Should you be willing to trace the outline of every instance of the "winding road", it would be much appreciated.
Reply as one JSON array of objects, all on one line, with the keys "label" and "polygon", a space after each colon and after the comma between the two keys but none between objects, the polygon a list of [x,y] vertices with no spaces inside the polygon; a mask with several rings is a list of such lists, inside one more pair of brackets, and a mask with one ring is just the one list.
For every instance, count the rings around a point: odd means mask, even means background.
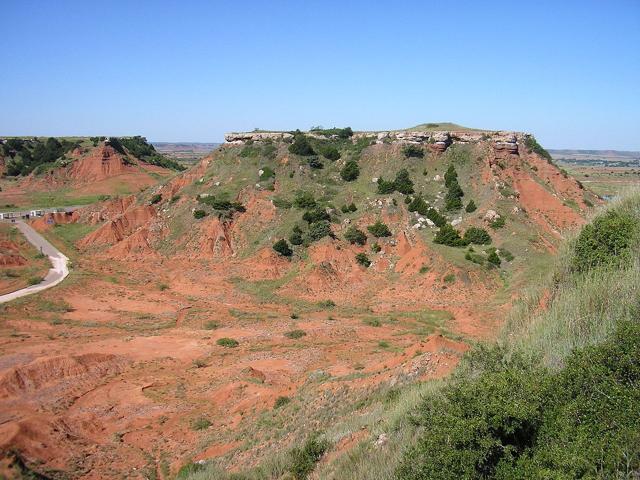
[{"label": "winding road", "polygon": [[0,303],[3,303],[50,288],[62,282],[69,274],[67,263],[69,259],[52,245],[43,237],[31,227],[23,221],[17,221],[14,225],[22,232],[28,241],[44,254],[48,256],[52,266],[45,278],[41,283],[31,286],[6,294],[0,296]]}]

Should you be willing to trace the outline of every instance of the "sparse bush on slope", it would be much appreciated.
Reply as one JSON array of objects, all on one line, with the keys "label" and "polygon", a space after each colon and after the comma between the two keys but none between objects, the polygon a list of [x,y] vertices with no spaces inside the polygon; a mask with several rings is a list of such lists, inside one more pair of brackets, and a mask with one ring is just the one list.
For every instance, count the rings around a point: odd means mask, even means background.
[{"label": "sparse bush on slope", "polygon": [[434,237],[434,243],[450,246],[458,247],[462,246],[466,246],[468,243],[460,236],[460,232],[449,224],[445,223],[445,224],[441,226],[439,230]]},{"label": "sparse bush on slope", "polygon": [[354,226],[350,226],[345,233],[345,239],[352,244],[365,245],[367,240],[367,237],[365,233]]},{"label": "sparse bush on slope", "polygon": [[408,195],[414,193],[414,185],[407,169],[402,169],[397,172],[394,182],[385,180],[381,177],[377,179],[377,194],[390,194],[396,191],[403,194]]},{"label": "sparse bush on slope", "polygon": [[296,132],[293,143],[289,146],[288,151],[291,153],[302,156],[308,156],[315,155],[316,153],[310,143],[306,136],[300,132]]},{"label": "sparse bush on slope", "polygon": [[391,232],[386,224],[378,220],[374,224],[367,227],[367,229],[374,237],[378,238],[383,237],[387,237],[391,236]]},{"label": "sparse bush on slope", "polygon": [[423,158],[424,156],[424,149],[417,145],[406,145],[402,150],[403,155],[407,158]]},{"label": "sparse bush on slope", "polygon": [[486,245],[491,243],[491,238],[487,231],[481,228],[475,227],[469,227],[464,234],[464,239],[467,244],[472,243],[478,245]]},{"label": "sparse bush on slope", "polygon": [[274,243],[273,248],[276,252],[282,256],[289,257],[291,256],[293,252],[290,247],[286,240],[282,239],[280,239]]},{"label": "sparse bush on slope", "polygon": [[534,136],[530,135],[525,138],[525,145],[528,150],[541,156],[546,159],[549,163],[553,163],[552,158],[548,151],[539,144]]},{"label": "sparse bush on slope", "polygon": [[360,173],[359,167],[357,162],[350,160],[345,165],[342,169],[340,173],[342,179],[346,181],[353,181],[357,179]]}]

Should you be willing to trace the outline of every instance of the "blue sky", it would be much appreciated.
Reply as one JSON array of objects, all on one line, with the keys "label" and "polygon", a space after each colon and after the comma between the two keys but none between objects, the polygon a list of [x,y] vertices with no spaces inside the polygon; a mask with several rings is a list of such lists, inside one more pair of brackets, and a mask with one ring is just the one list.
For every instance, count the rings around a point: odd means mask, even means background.
[{"label": "blue sky", "polygon": [[221,141],[225,131],[259,128],[286,129],[351,125],[356,130],[403,128],[424,122],[450,121],[473,127],[530,131],[548,148],[607,148],[640,150],[640,0],[625,1],[447,2],[411,1],[379,2],[351,1],[138,1],[120,2],[0,0],[4,28],[0,41],[0,135],[144,135],[155,141]]}]

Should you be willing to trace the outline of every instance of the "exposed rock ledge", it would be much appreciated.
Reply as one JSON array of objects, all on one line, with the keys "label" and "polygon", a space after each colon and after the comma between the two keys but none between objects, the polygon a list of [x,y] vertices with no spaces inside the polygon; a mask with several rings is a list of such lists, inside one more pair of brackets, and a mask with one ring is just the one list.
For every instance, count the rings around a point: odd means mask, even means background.
[{"label": "exposed rock ledge", "polygon": [[[497,131],[428,131],[393,131],[371,132],[358,132],[353,135],[352,139],[369,138],[379,143],[429,144],[434,150],[442,152],[453,143],[471,143],[486,142],[491,143],[497,152],[518,154],[518,144],[524,141],[529,134],[519,132]],[[247,142],[271,140],[278,141],[293,139],[293,134],[286,132],[235,132],[225,134],[225,141],[229,144],[242,144]],[[312,132],[305,134],[317,137]]]},{"label": "exposed rock ledge", "polygon": [[262,141],[267,140],[280,141],[293,138],[293,134],[286,132],[232,132],[224,134],[225,142],[233,144],[241,144],[250,141]]}]

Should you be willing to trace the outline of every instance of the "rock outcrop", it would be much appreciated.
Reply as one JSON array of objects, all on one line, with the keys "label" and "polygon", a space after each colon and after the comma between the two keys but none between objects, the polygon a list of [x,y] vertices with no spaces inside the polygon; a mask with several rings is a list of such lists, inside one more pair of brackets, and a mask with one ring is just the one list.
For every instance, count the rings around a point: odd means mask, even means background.
[{"label": "rock outcrop", "polygon": [[266,141],[264,140],[280,141],[293,138],[293,134],[286,132],[233,132],[224,134],[225,142],[233,144],[238,144],[245,143],[249,141]]},{"label": "rock outcrop", "polygon": [[[363,132],[353,133],[353,142],[366,137],[377,143],[422,144],[428,145],[435,152],[444,152],[452,143],[474,143],[487,142],[491,144],[497,156],[513,154],[518,154],[519,150],[518,144],[523,142],[530,135],[520,132],[496,131],[452,131],[404,130],[397,131]],[[225,134],[225,143],[235,145],[249,142],[274,141],[281,141],[293,138],[292,133],[282,132],[234,132]],[[326,138],[317,135],[312,132],[305,132],[308,136],[316,138]]]}]

